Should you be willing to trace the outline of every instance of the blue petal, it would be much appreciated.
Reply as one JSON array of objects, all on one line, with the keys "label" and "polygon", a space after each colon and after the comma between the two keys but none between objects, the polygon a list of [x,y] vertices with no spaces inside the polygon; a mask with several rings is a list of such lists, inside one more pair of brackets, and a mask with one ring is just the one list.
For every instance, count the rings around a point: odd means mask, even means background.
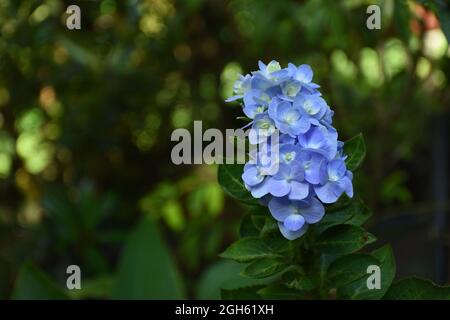
[{"label": "blue petal", "polygon": [[269,193],[268,188],[268,183],[270,179],[271,178],[268,178],[264,180],[264,181],[257,185],[253,187],[251,187],[251,193],[253,197],[258,199],[268,194]]},{"label": "blue petal", "polygon": [[242,175],[242,178],[245,183],[250,186],[254,186],[260,183],[261,183],[264,178],[261,174],[260,176],[258,169],[255,167],[257,166],[253,166],[244,171]]},{"label": "blue petal", "polygon": [[302,200],[308,197],[309,193],[309,184],[295,181],[293,181],[289,184],[291,185],[291,190],[289,194],[289,199],[294,200]]},{"label": "blue petal", "polygon": [[340,159],[337,159],[330,161],[327,168],[327,172],[329,177],[341,178],[344,176],[347,170],[346,171],[346,166],[344,161]]},{"label": "blue petal", "polygon": [[308,121],[308,119],[309,118],[301,116],[298,121],[294,122],[291,126],[291,131],[293,134],[294,135],[304,134],[305,133],[310,129],[311,125],[310,121]]},{"label": "blue petal", "polygon": [[225,102],[230,102],[243,98],[243,96],[241,95],[237,95],[233,96],[225,100]]},{"label": "blue petal", "polygon": [[326,162],[325,158],[321,155],[314,152],[310,152],[310,162],[309,166],[305,169],[305,180],[312,184],[319,184],[321,180],[320,177],[320,171],[323,166],[325,166]]},{"label": "blue petal", "polygon": [[243,109],[244,114],[251,119],[253,119],[257,114],[261,113],[263,113],[258,111],[259,106],[255,104],[251,105],[246,105]]},{"label": "blue petal", "polygon": [[308,207],[302,208],[300,210],[301,215],[303,216],[308,224],[312,224],[316,223],[322,219],[325,213],[325,209],[321,202],[316,199],[317,198],[312,198],[310,203]]},{"label": "blue petal", "polygon": [[352,198],[353,196],[353,186],[351,180],[347,177],[343,177],[338,183],[340,188],[346,193],[348,197]]},{"label": "blue petal", "polygon": [[283,221],[289,216],[293,214],[297,214],[299,213],[298,208],[294,203],[286,198],[272,198],[269,202],[269,210],[274,218],[278,221]]},{"label": "blue petal", "polygon": [[290,184],[285,180],[279,180],[272,178],[271,178],[269,182],[268,187],[270,194],[271,194],[276,197],[282,197],[286,195],[290,192],[291,188]]},{"label": "blue petal", "polygon": [[336,183],[331,182],[327,182],[322,186],[315,186],[314,189],[319,199],[324,203],[332,203],[336,202],[339,197],[342,193],[342,192],[338,184]]},{"label": "blue petal", "polygon": [[296,231],[290,231],[285,228],[283,224],[284,223],[279,222],[278,224],[279,228],[280,231],[285,238],[289,240],[294,240],[300,237],[306,232],[308,228],[308,224],[305,223],[302,228]]},{"label": "blue petal", "polygon": [[301,64],[297,69],[296,75],[295,76],[296,80],[300,81],[304,83],[309,83],[311,82],[313,77],[313,73],[312,69],[309,65],[305,64]]},{"label": "blue petal", "polygon": [[297,231],[305,224],[305,220],[303,216],[299,214],[291,214],[284,220],[283,224],[286,229],[290,231]]},{"label": "blue petal", "polygon": [[258,67],[259,67],[261,71],[265,71],[266,70],[266,66],[260,59],[258,62]]}]

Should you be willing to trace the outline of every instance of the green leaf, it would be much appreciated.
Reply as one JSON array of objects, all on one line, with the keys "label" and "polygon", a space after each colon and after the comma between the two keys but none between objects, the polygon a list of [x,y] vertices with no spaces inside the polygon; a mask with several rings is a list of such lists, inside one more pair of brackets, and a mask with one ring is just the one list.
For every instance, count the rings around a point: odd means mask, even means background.
[{"label": "green leaf", "polygon": [[68,290],[67,293],[72,299],[107,299],[111,297],[111,293],[114,287],[114,278],[111,274],[106,276],[101,276],[96,278],[83,280],[81,289],[77,290]]},{"label": "green leaf", "polygon": [[243,237],[247,237],[251,236],[255,237],[260,235],[261,231],[265,224],[267,219],[268,218],[262,215],[257,215],[247,214],[243,219],[240,226],[240,236]]},{"label": "green leaf", "polygon": [[12,295],[12,299],[23,300],[64,300],[69,298],[64,292],[63,289],[59,287],[51,280],[46,275],[30,262],[26,262],[22,267],[17,277]]},{"label": "green leaf", "polygon": [[271,217],[266,219],[264,226],[261,231],[260,237],[265,243],[272,251],[280,252],[288,250],[291,248],[292,241],[290,241],[283,237],[279,230],[278,223]]},{"label": "green leaf", "polygon": [[228,289],[221,289],[221,295],[222,299],[227,300],[254,300],[261,299],[261,296],[257,292],[265,287],[264,285],[254,285],[256,286],[252,286],[235,289],[230,290]]},{"label": "green leaf", "polygon": [[245,268],[241,273],[242,276],[253,278],[265,278],[276,274],[282,271],[287,267],[285,263],[279,259],[273,258],[264,258],[252,262],[248,265]]},{"label": "green leaf", "polygon": [[386,294],[383,299],[390,300],[450,300],[450,286],[445,287],[437,285],[428,280],[414,277],[401,280],[393,284],[390,288]]},{"label": "green leaf", "polygon": [[261,235],[262,237],[266,236],[270,236],[271,234],[275,233],[279,234],[280,233],[277,221],[271,217],[267,219],[266,219],[262,229],[261,230]]},{"label": "green leaf", "polygon": [[323,219],[315,226],[316,229],[319,234],[323,232],[333,226],[341,224],[346,224],[350,225],[361,226],[368,220],[371,215],[371,210],[361,201],[362,200],[358,198],[351,201],[350,204],[337,210],[327,210],[327,212]]},{"label": "green leaf", "polygon": [[324,277],[331,263],[335,261],[338,257],[355,252],[362,248],[366,245],[375,241],[375,237],[360,227],[351,225],[344,224],[331,227],[318,237],[315,244],[317,250],[321,253],[315,262],[317,268],[319,272],[319,277],[322,286],[324,283]]},{"label": "green leaf", "polygon": [[165,244],[162,240],[156,227],[150,220],[144,218],[136,228],[130,235],[125,245],[119,264],[115,289],[113,293],[113,298],[120,299],[182,299],[184,295],[181,279]]},{"label": "green leaf", "polygon": [[221,289],[228,290],[233,290],[238,288],[259,285],[265,285],[272,278],[260,279],[253,279],[241,276],[240,273],[242,269],[242,264],[231,260],[219,260],[219,261],[211,265],[202,275],[197,287],[196,294],[196,299],[220,299],[221,295]]},{"label": "green leaf", "polygon": [[290,288],[303,291],[309,291],[315,289],[317,286],[316,280],[314,277],[308,276],[304,274],[303,269],[300,273],[300,270],[289,270],[283,274],[282,278],[285,282],[288,288]]},{"label": "green leaf", "polygon": [[255,237],[259,236],[260,232],[260,231],[255,225],[252,218],[252,215],[248,214],[243,217],[243,218],[240,225],[239,233],[241,238],[248,237]]},{"label": "green leaf", "polygon": [[362,278],[366,279],[368,274],[367,273],[367,267],[371,265],[379,265],[381,262],[374,257],[368,254],[351,254],[339,258],[331,264],[327,272],[327,287],[332,288],[338,288],[348,284],[354,281]]},{"label": "green leaf", "polygon": [[339,225],[330,228],[320,235],[315,244],[318,251],[323,254],[334,255],[342,255],[354,252],[360,249],[366,245],[375,241],[375,237],[360,227],[351,225]]},{"label": "green leaf", "polygon": [[[337,297],[343,299],[380,299],[384,296],[391,284],[395,276],[395,262],[391,246],[387,245],[374,251],[370,254],[356,254],[343,257],[335,261],[330,267],[328,273],[329,280],[337,287]],[[372,274],[367,272],[367,268],[372,265],[377,265],[380,269],[380,289],[369,289],[367,283]]]},{"label": "green leaf", "polygon": [[351,171],[355,171],[362,163],[365,157],[366,153],[366,149],[363,136],[360,132],[359,134],[345,142],[344,147],[344,153],[348,156],[346,160],[347,169]]},{"label": "green leaf", "polygon": [[250,204],[258,204],[257,200],[251,196],[250,192],[246,189],[242,180],[241,176],[243,172],[243,165],[237,164],[220,164],[218,167],[218,179],[219,183],[227,194],[242,202]]},{"label": "green leaf", "polygon": [[247,237],[241,239],[237,241],[227,248],[224,252],[220,254],[221,257],[231,259],[240,262],[249,262],[253,260],[264,258],[276,257],[279,256],[272,252],[268,246],[260,239],[256,237]]},{"label": "green leaf", "polygon": [[383,297],[388,290],[392,283],[395,277],[396,271],[396,266],[395,259],[392,248],[389,244],[384,246],[371,252],[371,255],[378,259],[382,265],[380,265],[381,271],[381,290],[372,290],[372,295],[371,293],[372,298],[379,299]]},{"label": "green leaf", "polygon": [[338,201],[332,204],[330,204],[326,205],[326,209],[327,213],[329,212],[333,212],[341,210],[351,205],[352,201],[354,201],[354,199],[350,198],[344,193],[338,200]]},{"label": "green leaf", "polygon": [[290,300],[303,299],[306,297],[306,293],[302,291],[290,288],[282,284],[275,284],[264,288],[258,291],[258,293],[261,297],[265,299],[284,300]]}]

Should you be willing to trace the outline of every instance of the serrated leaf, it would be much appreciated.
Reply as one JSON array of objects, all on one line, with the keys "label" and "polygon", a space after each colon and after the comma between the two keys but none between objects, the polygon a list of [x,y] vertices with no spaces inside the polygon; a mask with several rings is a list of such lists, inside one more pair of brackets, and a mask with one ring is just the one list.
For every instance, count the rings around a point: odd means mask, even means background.
[{"label": "serrated leaf", "polygon": [[375,241],[375,237],[360,227],[351,225],[338,225],[327,230],[317,239],[315,244],[318,251],[323,254],[334,255],[342,255],[354,252],[360,249],[366,245]]},{"label": "serrated leaf", "polygon": [[450,300],[450,286],[443,287],[435,284],[428,280],[414,277],[401,280],[393,284],[390,288],[386,294],[383,299],[390,300]]},{"label": "serrated leaf", "polygon": [[344,147],[344,153],[347,155],[347,159],[345,160],[346,164],[348,170],[353,171],[360,167],[365,157],[366,153],[366,149],[363,136],[360,132],[359,134],[345,142]]},{"label": "serrated leaf", "polygon": [[264,285],[254,285],[256,286],[252,286],[228,290],[230,289],[221,289],[221,295],[222,299],[227,300],[252,300],[261,299],[261,297],[257,292],[265,287]]},{"label": "serrated leaf", "polygon": [[265,299],[284,300],[290,300],[303,299],[306,297],[306,293],[302,291],[290,288],[282,284],[275,284],[264,288],[258,291],[258,293],[261,297]]},{"label": "serrated leaf", "polygon": [[269,218],[268,220],[267,218],[262,229],[261,230],[261,235],[262,237],[267,236],[273,233],[280,233],[277,221],[272,218]]},{"label": "serrated leaf", "polygon": [[338,201],[332,204],[328,204],[326,207],[326,212],[329,213],[344,209],[350,205],[354,199],[350,198],[345,194],[343,194],[338,200]]},{"label": "serrated leaf", "polygon": [[346,224],[358,226],[362,226],[371,216],[371,210],[358,198],[351,201],[347,206],[343,207],[338,210],[334,210],[326,213],[323,219],[317,224],[313,227],[317,230],[318,235],[333,226],[341,224]]},{"label": "serrated leaf", "polygon": [[218,167],[218,179],[219,183],[227,194],[242,202],[249,204],[258,204],[257,200],[251,196],[250,192],[246,189],[242,180],[241,176],[243,172],[243,165],[237,164],[220,164]]},{"label": "serrated leaf", "polygon": [[351,254],[339,258],[331,264],[327,272],[327,287],[332,288],[338,288],[348,284],[359,279],[367,277],[367,266],[372,265],[379,265],[381,262],[374,257],[368,254]]},{"label": "serrated leaf", "polygon": [[288,288],[290,288],[303,291],[309,291],[314,289],[318,286],[314,278],[301,273],[299,271],[293,270],[287,272],[283,274],[283,279],[285,282]]},{"label": "serrated leaf", "polygon": [[277,227],[273,227],[273,222],[274,220],[271,218],[267,219],[267,223],[261,232],[261,238],[272,251],[277,252],[282,252],[290,249],[292,242],[283,237],[280,231],[279,231],[277,223],[275,222],[276,226]]},{"label": "serrated leaf", "polygon": [[335,261],[338,257],[355,252],[362,248],[366,245],[375,241],[375,237],[360,227],[351,225],[346,225],[345,224],[331,227],[322,234],[319,237],[316,241],[316,247],[320,254],[315,262],[319,275],[321,286],[324,282],[325,275],[331,263]]},{"label": "serrated leaf", "polygon": [[276,257],[278,256],[270,250],[270,249],[260,238],[254,237],[248,237],[240,239],[227,248],[224,252],[220,254],[221,257],[231,259],[240,262],[249,262],[256,259]]},{"label": "serrated leaf", "polygon": [[282,260],[274,258],[264,258],[252,262],[244,268],[244,269],[241,273],[242,276],[259,279],[268,277],[276,274],[284,270],[287,266]]},{"label": "serrated leaf", "polygon": [[[342,262],[341,258],[330,266],[329,272],[330,272],[341,259],[340,267],[342,269],[347,270],[347,277],[342,274],[337,276],[341,282],[338,286],[337,297],[343,299],[349,299],[358,300],[362,299],[366,300],[371,299],[381,299],[385,294],[389,288],[395,276],[395,262],[391,247],[387,245],[374,251],[369,255],[373,261],[369,259],[362,259],[360,254],[358,259],[351,261],[347,261],[347,267]],[[375,288],[369,289],[368,281],[371,281],[372,273],[368,273],[368,267],[372,265],[378,266],[380,269],[380,289]],[[343,283],[342,279],[346,279],[345,283]],[[353,273],[354,279],[351,279]]]},{"label": "serrated leaf", "polygon": [[255,237],[259,236],[261,230],[257,228],[254,223],[253,216],[249,214],[248,214],[246,215],[245,215],[241,222],[239,232],[241,238],[248,237]]},{"label": "serrated leaf", "polygon": [[381,299],[385,294],[388,290],[392,283],[395,277],[396,271],[396,266],[394,254],[391,246],[388,244],[384,246],[371,252],[371,255],[378,259],[381,264],[380,266],[382,275],[381,282],[381,289],[377,291],[372,291],[372,294],[368,296],[368,298]]}]

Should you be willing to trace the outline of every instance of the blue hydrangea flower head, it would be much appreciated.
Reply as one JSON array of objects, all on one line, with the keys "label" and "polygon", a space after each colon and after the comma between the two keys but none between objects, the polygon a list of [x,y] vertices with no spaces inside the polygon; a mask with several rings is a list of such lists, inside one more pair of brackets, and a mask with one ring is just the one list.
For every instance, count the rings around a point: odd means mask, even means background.
[{"label": "blue hydrangea flower head", "polygon": [[333,126],[333,111],[322,96],[319,90],[320,86],[313,82],[313,70],[309,65],[303,64],[299,66],[289,63],[285,69],[274,60],[266,64],[258,62],[259,69],[238,79],[234,86],[234,95],[226,101],[240,101],[245,115],[252,120],[250,124],[249,143],[258,147],[249,154],[250,159],[244,167],[242,178],[245,186],[255,198],[259,199],[261,204],[267,205],[272,216],[278,223],[279,230],[284,237],[291,240],[301,237],[307,230],[309,225],[320,222],[325,213],[325,205],[336,202],[342,194],[353,197],[352,173],[347,168],[345,162],[346,158],[342,142],[338,140],[338,132]]}]

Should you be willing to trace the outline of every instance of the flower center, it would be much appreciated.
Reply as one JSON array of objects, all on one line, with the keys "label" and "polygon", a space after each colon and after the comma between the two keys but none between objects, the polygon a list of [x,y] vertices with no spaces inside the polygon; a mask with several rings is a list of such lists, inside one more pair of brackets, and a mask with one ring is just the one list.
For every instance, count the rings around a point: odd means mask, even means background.
[{"label": "flower center", "polygon": [[264,112],[265,109],[264,106],[258,106],[256,110],[257,113],[261,113]]},{"label": "flower center", "polygon": [[297,121],[299,117],[298,116],[297,112],[293,111],[290,111],[289,113],[288,111],[284,117],[284,121],[288,124],[291,125],[296,121]]},{"label": "flower center", "polygon": [[270,73],[281,70],[281,67],[279,63],[273,61],[268,64],[266,69],[268,73]]},{"label": "flower center", "polygon": [[296,153],[295,155],[295,152],[291,151],[293,152],[287,152],[284,157],[284,159],[287,163],[288,162],[292,161],[295,157]]},{"label": "flower center", "polygon": [[316,111],[313,104],[310,100],[306,100],[308,101],[305,101],[304,105],[304,109],[308,114],[312,115],[316,113]]},{"label": "flower center", "polygon": [[329,181],[335,182],[339,180],[339,176],[336,174],[332,174],[330,175],[329,176]]},{"label": "flower center", "polygon": [[300,89],[300,87],[293,84],[288,84],[286,90],[286,95],[290,97],[295,97],[299,91]]}]

